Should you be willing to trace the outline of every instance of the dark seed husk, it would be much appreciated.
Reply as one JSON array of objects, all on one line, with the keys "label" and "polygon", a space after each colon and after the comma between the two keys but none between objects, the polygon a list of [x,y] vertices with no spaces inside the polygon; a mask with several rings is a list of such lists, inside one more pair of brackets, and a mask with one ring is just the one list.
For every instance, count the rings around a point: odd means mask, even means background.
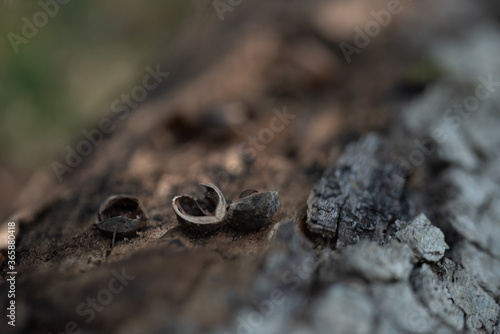
[{"label": "dark seed husk", "polygon": [[135,236],[138,229],[142,227],[143,223],[142,219],[132,219],[127,217],[121,216],[117,216],[108,218],[103,221],[94,224],[99,231],[104,235],[108,237],[112,237],[116,229],[116,237],[120,238],[127,237],[131,237]]},{"label": "dark seed husk", "polygon": [[99,221],[102,221],[108,218],[119,216],[123,216],[135,219],[138,215],[142,220],[148,220],[142,206],[137,198],[129,195],[114,195],[104,200],[99,209],[98,216]]},{"label": "dark seed husk", "polygon": [[105,236],[112,237],[116,228],[116,237],[131,237],[136,235],[136,231],[143,227],[147,220],[147,216],[139,200],[133,196],[127,195],[114,195],[104,200],[99,209],[97,222],[94,224],[99,231]]},{"label": "dark seed husk", "polygon": [[229,206],[227,222],[230,227],[240,231],[256,231],[268,226],[272,218],[280,206],[280,201],[278,191],[268,191],[270,192],[258,193],[253,193],[234,202]]}]

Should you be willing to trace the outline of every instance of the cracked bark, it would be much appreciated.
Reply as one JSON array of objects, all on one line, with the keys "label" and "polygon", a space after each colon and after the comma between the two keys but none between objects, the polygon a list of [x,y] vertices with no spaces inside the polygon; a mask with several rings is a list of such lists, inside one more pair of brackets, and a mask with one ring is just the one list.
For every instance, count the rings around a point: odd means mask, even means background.
[{"label": "cracked bark", "polygon": [[374,240],[382,245],[385,241],[385,235],[391,222],[397,219],[403,219],[409,215],[403,212],[401,202],[405,180],[402,176],[391,156],[392,151],[389,144],[376,135],[370,135],[358,143],[348,146],[345,153],[340,157],[335,165],[326,169],[321,180],[314,187],[308,201],[308,219],[306,223],[310,232],[335,241],[332,247],[342,249],[347,245],[355,243],[362,239]]}]

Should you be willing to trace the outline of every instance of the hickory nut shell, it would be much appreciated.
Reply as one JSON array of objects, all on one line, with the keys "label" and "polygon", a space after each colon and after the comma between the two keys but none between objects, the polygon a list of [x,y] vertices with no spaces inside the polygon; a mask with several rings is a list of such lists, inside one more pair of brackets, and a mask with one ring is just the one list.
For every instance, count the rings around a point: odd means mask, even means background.
[{"label": "hickory nut shell", "polygon": [[101,205],[99,209],[97,222],[94,224],[99,231],[104,235],[111,238],[116,230],[116,237],[132,237],[136,235],[136,231],[144,226],[147,219],[144,209],[138,199],[132,196],[126,195],[115,195],[106,199]]},{"label": "hickory nut shell", "polygon": [[226,201],[221,191],[214,184],[201,184],[205,189],[205,197],[202,199],[196,199],[188,195],[177,196],[172,199],[172,204],[178,220],[181,226],[188,232],[192,234],[205,234],[214,231],[224,223],[226,216]]},{"label": "hickory nut shell", "polygon": [[240,199],[232,203],[229,208],[227,220],[229,226],[237,230],[244,231],[255,231],[267,226],[268,226],[272,218],[280,206],[280,199],[277,191],[270,191],[261,193],[251,190],[247,190],[240,195]]}]

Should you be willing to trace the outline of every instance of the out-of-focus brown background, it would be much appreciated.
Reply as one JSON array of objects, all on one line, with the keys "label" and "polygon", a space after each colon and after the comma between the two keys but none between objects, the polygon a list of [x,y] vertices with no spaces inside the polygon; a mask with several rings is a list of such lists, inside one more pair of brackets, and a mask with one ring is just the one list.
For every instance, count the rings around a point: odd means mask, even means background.
[{"label": "out-of-focus brown background", "polygon": [[[170,56],[171,43],[188,20],[190,27],[196,26],[199,16],[215,14],[209,2],[199,0],[137,3],[133,1],[113,1],[104,3],[71,1],[66,4],[60,4],[56,14],[48,20],[26,44],[20,44],[16,53],[8,37],[9,32],[23,37],[24,17],[32,24],[34,14],[44,10],[38,2],[2,0],[0,4],[0,106],[0,182],[2,189],[0,196],[0,216],[5,218],[26,182],[36,176],[39,169],[47,170],[54,159],[65,156],[65,145],[71,145],[81,139],[81,130],[93,128],[101,118],[111,114],[110,108],[112,101],[128,91],[142,78],[145,66],[156,63]],[[46,1],[48,8],[54,8],[51,1]]]}]

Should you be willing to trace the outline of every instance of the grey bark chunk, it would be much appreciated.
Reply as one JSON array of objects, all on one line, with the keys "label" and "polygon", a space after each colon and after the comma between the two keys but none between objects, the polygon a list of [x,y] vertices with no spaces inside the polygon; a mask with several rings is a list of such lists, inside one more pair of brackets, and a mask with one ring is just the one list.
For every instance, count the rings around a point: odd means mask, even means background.
[{"label": "grey bark chunk", "polygon": [[397,165],[391,157],[391,146],[377,135],[371,134],[356,143],[349,145],[344,153],[338,160],[335,166],[331,166],[326,169],[321,179],[314,187],[308,200],[308,219],[306,224],[310,232],[326,238],[336,240],[336,248],[342,248],[361,239],[370,239],[382,244],[384,242],[385,232],[390,222],[397,218],[401,218],[402,213],[400,200],[403,192],[405,180],[398,172]]},{"label": "grey bark chunk", "polygon": [[446,204],[450,217],[450,222],[457,232],[466,239],[480,246],[482,250],[487,250],[500,259],[500,224],[498,224],[498,217],[500,217],[500,190],[497,184],[491,181],[491,178],[485,176],[475,175],[456,169],[452,169],[444,177],[456,187],[456,196]]},{"label": "grey bark chunk", "polygon": [[479,286],[469,275],[466,271],[462,269],[455,263],[449,259],[445,258],[437,267],[440,277],[448,291],[455,304],[464,312],[466,316],[465,320],[466,328],[474,333],[494,333],[498,325],[500,313],[500,306],[483,290]]},{"label": "grey bark chunk", "polygon": [[432,225],[424,214],[420,214],[401,230],[395,233],[395,238],[403,243],[407,243],[413,250],[418,258],[421,259],[432,262],[438,262],[444,255],[445,251],[449,248],[445,241],[443,232],[438,228]]},{"label": "grey bark chunk", "polygon": [[344,252],[340,263],[345,271],[349,273],[358,274],[371,281],[382,281],[405,280],[408,278],[413,268],[412,260],[413,256],[413,252],[408,245],[393,241],[388,246],[381,246],[374,242],[366,240],[364,240],[355,245],[348,246]]},{"label": "grey bark chunk", "polygon": [[329,333],[348,334],[352,333],[365,334],[373,333],[373,328],[375,324],[375,308],[367,290],[359,285],[349,284],[340,284],[330,287],[322,301],[317,304],[315,314],[313,321],[316,333]]},{"label": "grey bark chunk", "polygon": [[497,301],[500,296],[500,261],[488,254],[482,251],[467,241],[462,241],[453,247],[452,258],[455,262],[460,263],[473,279],[477,281],[479,285],[493,296]]},{"label": "grey bark chunk", "polygon": [[[266,333],[279,332],[292,332],[298,314],[302,313],[309,303],[308,292],[313,284],[314,274],[318,264],[312,243],[299,233],[297,226],[293,221],[285,221],[268,236],[275,239],[271,241],[269,249],[263,261],[261,272],[255,279],[250,290],[248,299],[250,302],[237,312],[236,320],[224,329],[218,331],[223,333],[227,332],[234,333],[251,331],[258,327],[258,332]],[[262,317],[257,327],[253,322],[256,315]]]},{"label": "grey bark chunk", "polygon": [[375,303],[379,311],[379,315],[386,323],[376,332],[381,334],[390,327],[394,333],[394,327],[400,333],[436,333],[435,328],[442,327],[429,313],[427,309],[421,304],[413,293],[408,283],[397,283],[395,284],[374,284],[372,287]]},{"label": "grey bark chunk", "polygon": [[459,307],[454,304],[450,294],[444,284],[439,279],[436,273],[434,273],[428,264],[424,264],[414,272],[412,276],[412,282],[419,298],[427,307],[430,313],[438,317],[448,325],[457,331],[462,331],[464,327],[464,313]]},{"label": "grey bark chunk", "polygon": [[316,262],[316,256],[313,250],[313,244],[302,235],[293,221],[284,221],[279,227],[273,240],[264,262],[261,274],[257,277],[252,292],[256,298],[263,299],[268,298],[274,288],[283,290],[285,292],[295,292],[298,290],[306,289],[311,283],[314,272],[318,265]]}]

